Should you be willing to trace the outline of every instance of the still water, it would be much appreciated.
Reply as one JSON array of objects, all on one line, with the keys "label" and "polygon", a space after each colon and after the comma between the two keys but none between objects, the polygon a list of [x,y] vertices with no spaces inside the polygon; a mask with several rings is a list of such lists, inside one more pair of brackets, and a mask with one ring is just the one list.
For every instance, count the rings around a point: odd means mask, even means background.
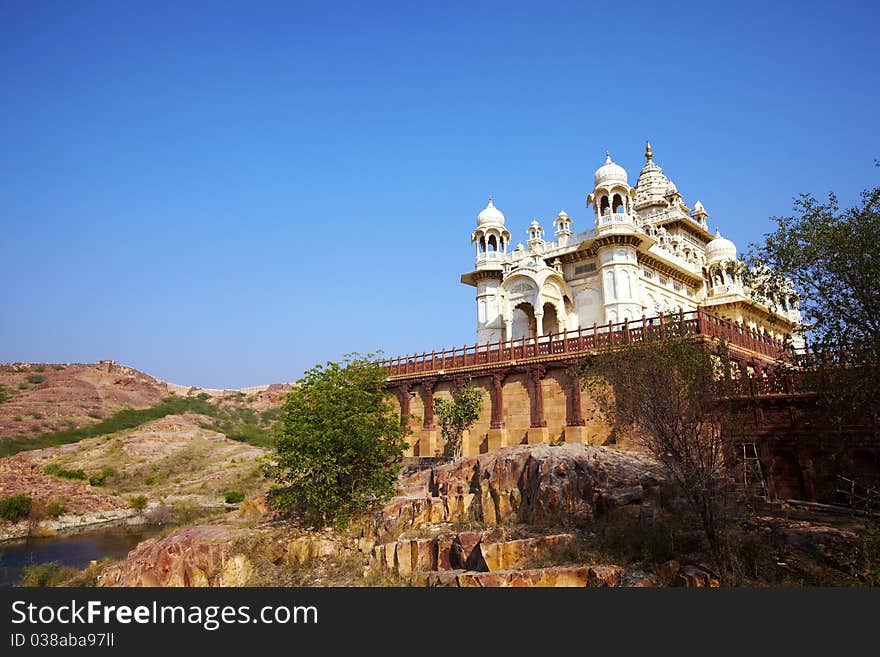
[{"label": "still water", "polygon": [[0,543],[0,586],[8,587],[14,585],[20,578],[24,567],[33,564],[55,561],[61,565],[82,568],[86,567],[90,561],[106,558],[118,559],[123,557],[141,541],[166,528],[154,525],[116,525],[101,528],[49,537],[25,539]]}]

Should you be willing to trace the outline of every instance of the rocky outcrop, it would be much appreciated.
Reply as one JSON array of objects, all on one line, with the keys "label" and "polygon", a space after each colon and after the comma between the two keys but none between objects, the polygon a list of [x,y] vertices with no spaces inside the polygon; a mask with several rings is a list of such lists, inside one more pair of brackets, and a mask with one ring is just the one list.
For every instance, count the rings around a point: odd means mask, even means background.
[{"label": "rocky outcrop", "polygon": [[[346,540],[330,532],[304,534],[294,532],[270,541],[274,551],[268,561],[298,566],[313,560],[330,560],[356,554],[363,556],[369,572],[402,578],[416,584],[476,586],[620,586],[624,580],[622,568],[611,565],[586,565],[577,562],[578,534],[566,531],[548,531],[545,535],[513,534],[507,527],[518,523],[554,527],[585,523],[613,506],[639,503],[664,483],[657,465],[644,455],[573,444],[560,446],[519,446],[451,463],[437,464],[402,478],[398,495],[370,517],[356,537]],[[124,562],[109,569],[100,582],[105,586],[240,586],[249,582],[255,563],[248,551],[235,548],[235,538],[253,530],[228,526],[204,526],[181,530],[161,539],[137,547]],[[242,505],[242,515],[259,515],[265,504],[261,499]],[[478,531],[455,531],[455,525],[467,521],[483,528]]]},{"label": "rocky outcrop", "polygon": [[404,478],[398,489],[399,495],[383,508],[368,531],[377,536],[399,534],[407,529],[432,524],[474,521],[492,525],[511,522],[531,524],[577,524],[591,521],[595,515],[615,506],[640,502],[643,498],[653,495],[665,481],[657,462],[644,454],[578,444],[560,445],[517,446],[474,457],[465,457],[456,462],[433,466]]},{"label": "rocky outcrop", "polygon": [[231,554],[229,548],[231,542],[240,532],[233,528],[222,526],[196,526],[177,531],[170,535],[160,539],[143,543],[133,550],[124,561],[109,568],[103,573],[99,581],[99,586],[142,587],[174,587],[245,586],[253,569],[246,554]]}]

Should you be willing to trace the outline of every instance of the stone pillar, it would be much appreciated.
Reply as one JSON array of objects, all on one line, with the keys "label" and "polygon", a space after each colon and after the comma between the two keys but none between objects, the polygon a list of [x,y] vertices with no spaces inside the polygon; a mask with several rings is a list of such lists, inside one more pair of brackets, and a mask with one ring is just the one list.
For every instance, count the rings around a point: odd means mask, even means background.
[{"label": "stone pillar", "polygon": [[530,405],[531,417],[530,427],[528,431],[528,444],[536,444],[549,441],[549,434],[544,416],[544,410],[542,380],[547,370],[542,366],[538,365],[529,368],[527,371],[531,382],[531,403]]},{"label": "stone pillar", "polygon": [[798,449],[797,457],[798,463],[800,469],[803,486],[803,491],[805,496],[808,501],[816,501],[815,484],[815,480],[812,456],[808,449]]},{"label": "stone pillar", "polygon": [[433,392],[437,379],[426,379],[422,381],[422,386],[424,390],[424,414],[422,432],[419,442],[419,456],[428,457],[435,456],[439,447],[437,443],[437,432],[434,421],[433,405],[434,397]]},{"label": "stone pillar", "polygon": [[[407,381],[399,385],[395,390],[400,404],[400,422],[402,427],[406,427],[409,425],[410,409],[410,385]],[[414,446],[411,442],[406,451],[406,456],[412,456],[414,451]]]},{"label": "stone pillar", "polygon": [[499,448],[507,444],[507,433],[504,425],[503,414],[504,409],[503,402],[503,384],[508,372],[496,372],[491,375],[492,379],[492,388],[491,403],[492,405],[490,427],[487,438],[489,451]]},{"label": "stone pillar", "polygon": [[543,322],[543,316],[544,318],[543,312],[537,313],[536,311],[535,315],[536,325],[536,337],[540,337],[540,336],[544,335]]},{"label": "stone pillar", "polygon": [[400,421],[402,426],[406,426],[408,423],[410,412],[410,384],[406,382],[400,384],[396,389],[397,394],[400,405]]},{"label": "stone pillar", "polygon": [[570,443],[582,443],[586,442],[586,423],[583,417],[582,411],[581,388],[581,381],[577,373],[570,373],[567,400],[567,414],[565,432],[565,442]]}]

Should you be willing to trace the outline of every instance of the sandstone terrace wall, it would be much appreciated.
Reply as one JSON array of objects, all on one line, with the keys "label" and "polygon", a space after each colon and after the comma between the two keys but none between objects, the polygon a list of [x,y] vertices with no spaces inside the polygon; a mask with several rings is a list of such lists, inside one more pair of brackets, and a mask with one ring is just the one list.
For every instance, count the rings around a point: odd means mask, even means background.
[{"label": "sandstone terrace wall", "polygon": [[580,381],[573,375],[572,362],[557,362],[525,367],[514,367],[492,371],[473,372],[470,379],[463,377],[423,377],[410,380],[389,381],[389,386],[395,393],[396,408],[411,430],[408,456],[433,457],[442,454],[443,441],[431,408],[435,398],[450,399],[454,389],[468,381],[483,393],[483,403],[478,419],[463,438],[462,456],[474,456],[505,447],[523,444],[562,443],[605,444],[612,428],[603,421],[593,419],[591,411],[595,403],[580,387]]}]

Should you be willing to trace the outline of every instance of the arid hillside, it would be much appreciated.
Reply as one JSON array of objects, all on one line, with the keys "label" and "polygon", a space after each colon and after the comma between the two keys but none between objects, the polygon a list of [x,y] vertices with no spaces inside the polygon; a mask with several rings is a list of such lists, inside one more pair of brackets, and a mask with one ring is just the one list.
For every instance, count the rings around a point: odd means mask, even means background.
[{"label": "arid hillside", "polygon": [[[86,436],[96,436],[122,428],[132,428],[139,424],[138,420],[149,421],[171,413],[189,411],[206,412],[218,423],[225,420],[225,426],[213,427],[223,432],[237,425],[259,424],[266,425],[290,388],[289,384],[275,384],[247,391],[225,390],[209,390],[166,383],[140,371],[108,361],[89,364],[47,364],[17,363],[0,365],[0,454],[11,453],[30,448],[28,440],[43,438],[42,442],[35,442],[34,447],[68,443]],[[157,406],[168,401],[191,400],[192,404],[173,404],[166,409]],[[50,435],[78,430],[94,426],[94,431],[79,432],[75,435],[55,436]],[[145,411],[156,407],[155,412],[116,417],[128,411]],[[17,447],[3,449],[3,442],[12,439]]]},{"label": "arid hillside", "polygon": [[166,384],[140,371],[107,364],[0,364],[0,438],[21,437],[93,424],[124,408],[142,409],[153,405],[169,394]]},{"label": "arid hillside", "polygon": [[134,369],[106,361],[95,364],[0,364],[0,500],[9,505],[21,498],[29,510],[20,515],[8,510],[0,522],[0,538],[54,531],[142,514],[159,523],[185,521],[190,515],[224,507],[229,491],[242,495],[258,493],[266,484],[260,466],[272,439],[272,429],[290,385],[279,384],[243,391],[190,388],[169,384]]}]

